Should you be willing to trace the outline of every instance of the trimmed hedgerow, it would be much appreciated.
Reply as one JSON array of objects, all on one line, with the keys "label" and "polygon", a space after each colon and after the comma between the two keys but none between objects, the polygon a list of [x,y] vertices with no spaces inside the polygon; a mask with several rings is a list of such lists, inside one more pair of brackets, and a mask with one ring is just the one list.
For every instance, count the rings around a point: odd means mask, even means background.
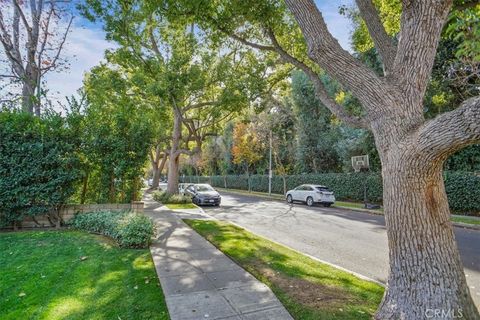
[{"label": "trimmed hedgerow", "polygon": [[165,191],[155,191],[153,194],[153,199],[164,204],[183,204],[192,203],[192,201],[190,197],[181,195],[170,194]]},{"label": "trimmed hedgerow", "polygon": [[[283,176],[274,176],[272,179],[272,192],[278,194],[284,194],[284,184],[287,190],[292,189],[299,185],[308,183],[325,185],[335,192],[335,196],[339,200],[354,201],[363,201],[364,197],[364,187],[366,184],[368,201],[376,203],[382,203],[383,197],[382,177],[380,173],[376,172],[368,173],[340,173],[308,174]],[[445,172],[445,186],[451,210],[456,213],[471,214],[480,214],[480,176],[467,172]],[[251,191],[268,192],[268,175],[252,175],[249,177],[246,175],[229,175],[227,176],[220,176],[202,177],[188,176],[184,178],[184,182],[198,183],[198,181],[210,184],[215,187],[245,190],[248,190],[249,180],[250,180]]]},{"label": "trimmed hedgerow", "polygon": [[465,172],[445,172],[444,176],[446,192],[447,194],[450,207],[453,211],[474,214],[480,215],[480,176]]},{"label": "trimmed hedgerow", "polygon": [[151,239],[154,234],[154,225],[151,219],[141,214],[130,212],[119,212],[101,211],[96,212],[77,214],[70,223],[72,228],[105,235],[115,240],[120,247],[135,248],[146,248],[150,243]]}]

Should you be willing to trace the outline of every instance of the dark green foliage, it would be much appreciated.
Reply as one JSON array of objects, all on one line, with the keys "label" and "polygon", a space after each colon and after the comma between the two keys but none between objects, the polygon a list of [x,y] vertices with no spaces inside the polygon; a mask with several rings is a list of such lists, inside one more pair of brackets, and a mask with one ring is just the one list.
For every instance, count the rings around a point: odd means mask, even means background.
[{"label": "dark green foliage", "polygon": [[181,195],[170,194],[165,191],[154,191],[153,196],[154,200],[160,202],[164,204],[183,204],[192,203],[192,201],[190,197]]},{"label": "dark green foliage", "polygon": [[445,170],[454,171],[480,172],[480,145],[473,145],[465,148],[457,152],[448,158],[445,164]]},{"label": "dark green foliage", "polygon": [[303,173],[312,172],[334,172],[339,170],[340,166],[339,160],[336,151],[332,146],[336,143],[337,137],[336,131],[331,124],[331,114],[325,106],[323,106],[315,96],[313,85],[305,74],[297,71],[292,73],[292,96],[294,103],[294,112],[297,118],[297,145],[296,166],[297,172]]},{"label": "dark green foliage", "polygon": [[71,222],[71,226],[76,229],[83,230],[90,232],[99,233],[110,237],[116,241],[121,247],[138,248],[147,248],[154,233],[154,225],[151,219],[143,215],[130,212],[118,212],[102,211],[100,212],[85,213],[76,215]]},{"label": "dark green foliage", "polygon": [[480,215],[480,175],[476,175],[468,172],[445,172],[445,186],[450,207],[454,211],[462,213],[468,213],[474,215]]},{"label": "dark green foliage", "polygon": [[151,113],[147,102],[140,100],[139,95],[128,93],[135,89],[133,84],[118,71],[104,66],[99,66],[92,69],[84,81],[84,87],[86,103],[85,110],[74,111],[71,116],[75,116],[81,119],[78,125],[81,129],[82,142],[82,162],[86,173],[83,186],[79,186],[75,201],[83,203],[127,203],[138,200],[141,185],[140,178],[143,174],[148,152],[153,142],[154,126],[150,118]]},{"label": "dark green foliage", "polygon": [[[381,174],[376,172],[370,173],[336,173],[291,175],[285,176],[286,190],[290,190],[301,184],[318,184],[325,185],[334,191],[337,200],[357,201],[361,202],[364,198],[364,184],[366,184],[367,190],[368,202],[382,203],[383,191]],[[445,172],[445,185],[451,210],[454,212],[464,214],[476,214],[480,213],[480,176],[465,172]],[[215,187],[245,190],[248,190],[248,177],[244,175],[242,176],[218,176],[204,177],[186,176],[183,182],[200,183],[209,183]],[[268,191],[268,175],[250,175],[251,191],[264,192]],[[284,194],[283,186],[284,182],[282,176],[274,176],[272,179],[272,192],[278,194]]]},{"label": "dark green foliage", "polygon": [[74,183],[80,176],[78,157],[75,151],[79,140],[68,127],[65,119],[55,114],[46,115],[41,118],[25,113],[4,111],[0,113],[0,217],[3,224],[10,224],[16,221],[21,221],[24,217],[50,213],[54,216],[56,211],[63,205],[74,192]]}]

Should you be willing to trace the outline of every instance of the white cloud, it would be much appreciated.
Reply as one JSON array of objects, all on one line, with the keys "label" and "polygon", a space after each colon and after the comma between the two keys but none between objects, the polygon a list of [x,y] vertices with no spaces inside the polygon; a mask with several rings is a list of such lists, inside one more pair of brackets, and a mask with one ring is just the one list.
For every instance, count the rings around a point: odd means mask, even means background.
[{"label": "white cloud", "polygon": [[53,100],[63,101],[65,97],[73,95],[82,85],[84,74],[103,60],[105,50],[117,47],[114,43],[105,40],[105,34],[101,29],[95,28],[88,28],[78,25],[74,25],[67,39],[62,55],[70,63],[70,68],[61,72],[54,72],[50,73],[45,77],[49,91],[49,97]]}]

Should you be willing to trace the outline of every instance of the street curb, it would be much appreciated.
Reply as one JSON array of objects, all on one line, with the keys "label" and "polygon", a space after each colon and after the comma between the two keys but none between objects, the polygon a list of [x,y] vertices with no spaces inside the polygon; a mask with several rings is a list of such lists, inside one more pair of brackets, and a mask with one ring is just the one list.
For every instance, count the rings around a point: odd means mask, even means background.
[{"label": "street curb", "polygon": [[467,229],[476,230],[480,230],[480,225],[476,225],[463,223],[459,222],[453,222],[452,220],[452,223],[454,226],[463,228]]},{"label": "street curb", "polygon": [[214,220],[219,221],[226,222],[231,224],[237,227],[245,230],[261,238],[263,238],[276,244],[284,247],[293,251],[297,253],[308,257],[316,261],[330,266],[355,276],[363,280],[369,281],[385,287],[385,284],[379,281],[363,275],[329,262],[325,261],[306,253],[302,252],[287,245],[281,243],[274,240],[258,234],[250,229],[240,225],[234,222],[224,220],[220,220],[213,216],[209,214],[202,209],[203,212]]},{"label": "street curb", "polygon": [[[375,283],[385,288],[386,284],[379,281],[345,268],[335,264],[318,258],[293,248],[289,246],[268,238],[264,236],[260,235],[249,229],[230,221],[225,221],[230,223],[251,233],[261,238],[263,238],[276,244],[284,247],[293,251],[297,253],[308,257],[316,261],[330,266],[360,278],[360,279]],[[223,221],[222,219],[218,221]]]}]

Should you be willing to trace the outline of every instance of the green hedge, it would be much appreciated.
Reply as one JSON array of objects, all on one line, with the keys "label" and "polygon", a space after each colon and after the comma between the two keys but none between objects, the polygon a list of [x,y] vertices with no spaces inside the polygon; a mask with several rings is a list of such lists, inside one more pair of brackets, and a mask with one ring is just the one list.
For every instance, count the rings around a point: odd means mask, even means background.
[{"label": "green hedge", "polygon": [[154,225],[151,219],[143,215],[130,212],[119,212],[101,211],[96,212],[77,214],[69,225],[75,229],[102,234],[112,238],[122,247],[135,248],[147,248],[154,233]]},{"label": "green hedge", "polygon": [[[381,173],[326,173],[324,174],[310,174],[285,176],[286,191],[292,189],[299,185],[309,183],[326,185],[335,192],[337,200],[356,201],[363,201],[364,193],[364,184],[366,181],[368,201],[376,203],[382,203],[382,197],[383,191]],[[467,214],[476,214],[480,213],[480,176],[467,172],[445,172],[445,185],[452,212]],[[245,190],[248,190],[249,183],[247,175],[229,175],[227,176],[217,176],[205,177],[187,176],[183,178],[183,182],[192,183],[209,183],[215,187]],[[251,191],[268,192],[268,175],[250,175],[250,185]],[[280,176],[274,176],[272,179],[272,192],[278,194],[284,194],[284,179]]]},{"label": "green hedge", "polygon": [[61,207],[74,192],[76,182],[81,175],[79,169],[79,158],[76,152],[78,141],[64,119],[58,115],[45,115],[41,118],[25,113],[10,111],[0,112],[0,227],[10,225],[21,221],[27,216],[46,214]]},{"label": "green hedge", "polygon": [[192,203],[191,197],[180,195],[170,194],[165,191],[155,191],[153,194],[153,199],[164,204],[183,204]]}]

